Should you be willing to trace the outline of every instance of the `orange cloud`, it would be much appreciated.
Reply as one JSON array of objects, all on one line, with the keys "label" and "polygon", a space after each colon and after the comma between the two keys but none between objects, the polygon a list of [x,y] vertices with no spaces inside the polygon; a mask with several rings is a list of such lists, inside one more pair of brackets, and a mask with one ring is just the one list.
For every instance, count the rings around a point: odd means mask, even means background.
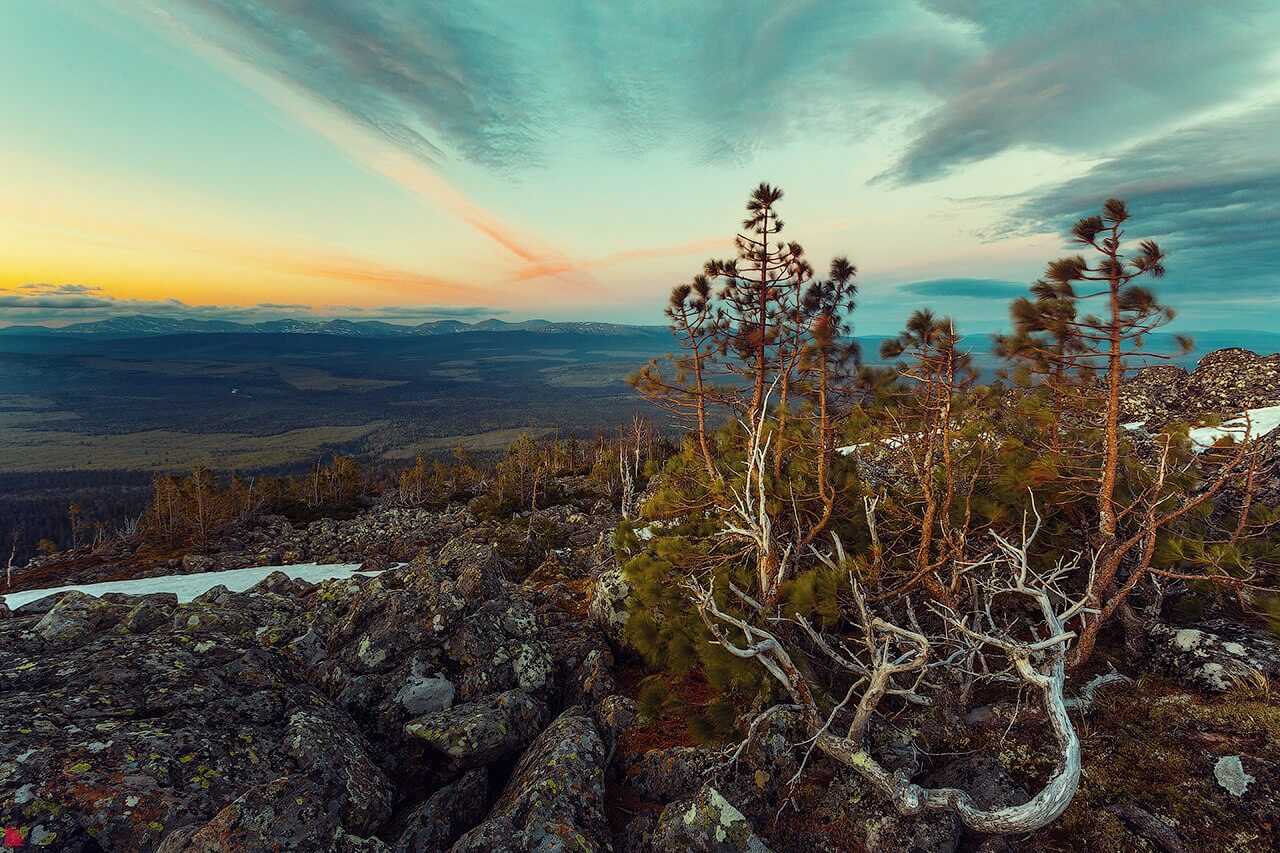
[{"label": "orange cloud", "polygon": [[[547,270],[573,270],[579,267],[562,253],[547,246],[534,235],[520,232],[468,198],[416,158],[330,109],[316,102],[286,83],[257,69],[232,53],[200,36],[167,11],[158,11],[145,19],[161,24],[163,30],[206,58],[277,107],[326,139],[352,159],[425,200],[441,206],[529,266]],[[595,285],[590,280],[575,280],[574,285]]]},{"label": "orange cloud", "polygon": [[595,258],[575,261],[565,260],[529,264],[516,275],[516,280],[523,281],[544,277],[587,272],[596,269],[626,263],[664,257],[676,257],[730,248],[732,243],[721,236],[680,243],[618,251]]},{"label": "orange cloud", "polygon": [[[115,209],[94,211],[95,202],[70,194],[66,198],[47,196],[38,205],[25,203],[20,195],[0,198],[0,220],[8,220],[7,240],[11,240],[0,277],[14,283],[35,280],[88,280],[107,285],[120,296],[172,297],[174,284],[181,280],[187,295],[197,282],[219,303],[237,289],[253,300],[260,299],[262,280],[294,279],[295,289],[316,287],[316,280],[376,286],[381,294],[455,304],[495,300],[497,291],[455,279],[325,248],[266,244],[242,237],[214,237],[211,227],[203,229],[199,210],[169,219],[190,223],[190,230],[178,229],[154,220],[125,215]],[[192,254],[212,259],[213,263],[191,261]],[[124,209],[137,209],[125,202]]]}]

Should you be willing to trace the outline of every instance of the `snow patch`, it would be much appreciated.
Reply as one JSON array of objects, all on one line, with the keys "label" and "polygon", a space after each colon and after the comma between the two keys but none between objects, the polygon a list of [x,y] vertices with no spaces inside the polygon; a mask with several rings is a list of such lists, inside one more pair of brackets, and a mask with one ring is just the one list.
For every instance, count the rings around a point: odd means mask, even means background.
[{"label": "snow patch", "polygon": [[1229,437],[1237,441],[1243,440],[1247,435],[1254,438],[1268,434],[1280,427],[1280,405],[1247,410],[1248,422],[1243,414],[1224,422],[1220,426],[1195,428],[1189,431],[1189,436],[1197,453],[1211,447],[1222,438]]},{"label": "snow patch", "polygon": [[218,585],[223,585],[233,592],[244,592],[272,573],[279,571],[291,577],[315,583],[330,579],[348,578],[358,574],[372,577],[379,572],[359,572],[361,564],[296,564],[283,566],[266,566],[182,575],[172,575],[14,592],[0,597],[12,609],[55,593],[76,590],[95,596],[113,592],[134,595],[157,593],[175,593],[180,602],[188,602]]}]

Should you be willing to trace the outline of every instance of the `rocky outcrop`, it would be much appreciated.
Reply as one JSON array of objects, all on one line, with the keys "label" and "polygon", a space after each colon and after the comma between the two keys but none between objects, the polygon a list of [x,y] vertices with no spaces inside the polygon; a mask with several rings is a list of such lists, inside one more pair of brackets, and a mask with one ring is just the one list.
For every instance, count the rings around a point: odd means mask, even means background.
[{"label": "rocky outcrop", "polygon": [[1173,365],[1158,365],[1142,369],[1126,381],[1121,390],[1122,419],[1126,421],[1145,422],[1153,429],[1171,421],[1206,415],[1223,415],[1280,404],[1280,354],[1263,356],[1241,348],[1227,348],[1211,352],[1202,357],[1192,372]]},{"label": "rocky outcrop", "polygon": [[1183,410],[1211,413],[1233,412],[1280,404],[1280,354],[1262,356],[1242,348],[1227,348],[1214,351],[1202,357],[1196,368],[1188,377],[1183,394]]},{"label": "rocky outcrop", "polygon": [[1148,646],[1155,668],[1186,686],[1213,692],[1224,692],[1235,686],[1265,684],[1267,679],[1280,678],[1280,642],[1241,625],[1224,621],[1215,621],[1192,627],[1180,627],[1162,624],[1153,625],[1148,632]]},{"label": "rocky outcrop", "polygon": [[344,791],[333,789],[307,775],[292,775],[252,787],[203,825],[183,828],[169,835],[158,849],[158,853],[237,853],[254,850],[306,853],[321,851],[328,853],[381,853],[389,848],[379,839],[353,836],[342,826],[342,806],[349,801]]},{"label": "rocky outcrop", "polygon": [[692,798],[671,803],[663,810],[654,828],[651,849],[665,853],[678,853],[683,850],[692,853],[769,853],[769,848],[756,834],[744,815],[713,787],[705,785]]},{"label": "rocky outcrop", "polygon": [[1138,371],[1121,386],[1121,417],[1124,422],[1143,422],[1152,426],[1161,425],[1181,416],[1189,375],[1188,371],[1175,365],[1155,365]]},{"label": "rocky outcrop", "polygon": [[[242,594],[218,587],[183,605],[172,595],[92,597],[75,591],[33,603],[0,623],[0,686],[6,705],[0,724],[0,820],[27,838],[50,839],[67,849],[151,851],[274,849],[329,850],[429,849],[452,842],[481,823],[554,836],[566,815],[603,850],[611,843],[603,814],[603,769],[608,751],[593,719],[596,704],[617,692],[606,637],[550,595],[510,582],[511,565],[474,530],[372,579],[360,576],[313,585],[276,573]],[[487,815],[490,773],[503,780],[516,760],[521,771],[503,784],[502,808]],[[570,800],[551,796],[570,768],[581,782]],[[540,740],[556,710],[578,702],[584,709],[562,717]],[[586,563],[599,535],[565,559]]]},{"label": "rocky outcrop", "polygon": [[604,773],[607,751],[591,718],[578,707],[565,712],[544,730],[524,753],[485,822],[465,834],[452,849],[458,853],[518,853],[541,850],[589,851],[612,850],[611,837],[604,809]]},{"label": "rocky outcrop", "polygon": [[[229,602],[178,606],[165,600],[115,603],[71,592],[44,615],[13,618],[0,623],[0,684],[5,711],[0,720],[0,824],[21,829],[29,837],[53,837],[62,849],[154,851],[167,836],[183,827],[203,826],[249,790],[292,776],[324,788],[333,813],[331,830],[357,837],[371,834],[391,813],[392,783],[370,757],[370,745],[354,721],[308,682],[295,659],[259,643],[253,631],[225,630],[232,620],[205,617],[229,609]],[[254,601],[261,612],[278,607],[295,616],[303,610],[300,602]],[[256,809],[268,795],[269,786],[256,793]],[[210,630],[187,630],[192,621]]]},{"label": "rocky outcrop", "polygon": [[624,577],[620,566],[613,564],[598,576],[595,583],[589,612],[593,619],[606,633],[614,644],[619,647],[625,645],[624,634],[627,622],[626,600],[630,593],[630,588]]},{"label": "rocky outcrop", "polygon": [[547,705],[521,690],[510,690],[469,703],[420,717],[407,724],[405,728],[407,734],[422,741],[435,751],[449,759],[457,767],[483,766],[520,751],[535,737],[545,724],[548,713]]}]

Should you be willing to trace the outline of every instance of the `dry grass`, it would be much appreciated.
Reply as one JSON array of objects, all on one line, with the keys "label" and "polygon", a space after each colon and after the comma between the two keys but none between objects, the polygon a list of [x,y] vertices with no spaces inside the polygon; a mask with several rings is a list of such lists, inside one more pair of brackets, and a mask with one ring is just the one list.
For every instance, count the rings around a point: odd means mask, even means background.
[{"label": "dry grass", "polygon": [[357,426],[317,426],[264,436],[229,433],[196,434],[171,430],[154,430],[114,435],[90,435],[78,433],[11,428],[0,433],[0,471],[17,472],[84,470],[185,471],[201,465],[220,470],[248,470],[286,464],[318,455],[327,448],[343,445],[366,436],[385,424],[379,421]]},{"label": "dry grass", "polygon": [[544,427],[521,427],[495,430],[480,433],[427,438],[406,446],[393,449],[384,453],[382,458],[390,460],[411,460],[420,454],[427,455],[441,451],[449,450],[460,445],[470,451],[478,452],[506,450],[522,433],[537,438],[553,433],[555,429]]}]

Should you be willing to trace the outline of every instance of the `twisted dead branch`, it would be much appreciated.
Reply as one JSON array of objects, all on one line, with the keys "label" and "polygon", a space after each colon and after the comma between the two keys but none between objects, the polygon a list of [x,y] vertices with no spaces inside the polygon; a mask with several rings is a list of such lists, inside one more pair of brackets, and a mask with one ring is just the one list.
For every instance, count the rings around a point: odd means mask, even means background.
[{"label": "twisted dead branch", "polygon": [[[953,811],[971,830],[989,834],[1028,833],[1049,824],[1067,808],[1078,787],[1081,770],[1081,745],[1068,714],[1069,700],[1065,698],[1066,653],[1077,633],[1066,626],[1086,612],[1084,599],[1069,599],[1058,583],[1079,566],[1079,556],[1041,575],[1032,567],[1028,552],[1040,529],[1040,518],[1033,505],[1035,524],[1018,545],[993,532],[994,549],[984,558],[959,568],[974,590],[972,611],[961,616],[937,602],[930,607],[941,627],[932,635],[925,634],[913,612],[909,629],[874,611],[852,576],[851,637],[827,637],[802,617],[764,619],[768,622],[797,624],[818,651],[852,678],[840,704],[824,714],[808,682],[775,631],[721,608],[711,587],[692,577],[686,584],[695,605],[716,643],[736,657],[755,660],[784,688],[807,724],[812,745],[833,759],[854,769],[906,816],[928,811]],[[966,792],[952,788],[927,788],[913,783],[905,772],[886,769],[867,747],[867,730],[887,696],[927,705],[931,700],[926,693],[944,687],[936,676],[964,669],[963,661],[974,662],[969,674],[981,680],[1021,684],[1038,693],[1059,754],[1054,771],[1043,787],[1026,803],[983,810]],[[1039,617],[1034,624],[1015,618],[997,619],[994,601],[1005,596],[1022,597],[1035,605]],[[767,612],[756,602],[730,585],[729,590],[759,619]],[[836,538],[834,555],[816,555],[831,567],[841,565],[844,551]],[[836,733],[836,720],[847,719],[843,733]]]}]

